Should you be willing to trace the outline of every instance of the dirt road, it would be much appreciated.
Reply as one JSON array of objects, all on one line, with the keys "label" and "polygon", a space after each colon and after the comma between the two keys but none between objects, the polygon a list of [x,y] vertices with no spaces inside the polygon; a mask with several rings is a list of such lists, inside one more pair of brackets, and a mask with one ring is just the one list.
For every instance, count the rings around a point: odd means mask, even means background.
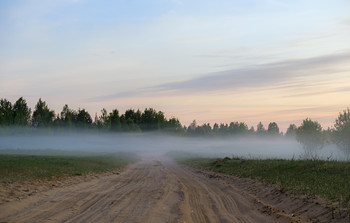
[{"label": "dirt road", "polygon": [[40,193],[22,200],[0,204],[0,222],[126,222],[187,222],[196,222],[200,223],[209,222],[290,222],[294,219],[273,211],[267,213],[264,209],[264,205],[232,185],[186,169],[176,164],[168,158],[147,157],[131,165],[118,175],[112,175],[106,176],[86,182],[55,189]]}]

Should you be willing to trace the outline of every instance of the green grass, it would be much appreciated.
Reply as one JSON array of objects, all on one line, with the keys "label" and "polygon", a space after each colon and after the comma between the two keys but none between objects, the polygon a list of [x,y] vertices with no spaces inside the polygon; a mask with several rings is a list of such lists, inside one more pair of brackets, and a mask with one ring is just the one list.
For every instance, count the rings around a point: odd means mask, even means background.
[{"label": "green grass", "polygon": [[91,156],[91,155],[80,156],[58,155],[30,155],[8,154],[0,154],[0,183],[6,184],[31,179],[49,179],[55,176],[68,176],[83,175],[90,172],[102,172],[120,168],[135,160],[136,160],[136,155],[129,153],[116,153],[118,154],[100,155]]},{"label": "green grass", "polygon": [[302,194],[314,197],[317,196],[332,202],[339,202],[343,207],[350,208],[350,162],[325,161],[317,160],[286,160],[276,159],[256,160],[233,158],[215,159],[217,158],[204,158],[184,157],[184,155],[174,157],[181,163],[196,168],[203,168],[209,170],[241,177],[246,177],[261,180],[267,183],[276,184],[283,190],[291,190],[298,194]]}]

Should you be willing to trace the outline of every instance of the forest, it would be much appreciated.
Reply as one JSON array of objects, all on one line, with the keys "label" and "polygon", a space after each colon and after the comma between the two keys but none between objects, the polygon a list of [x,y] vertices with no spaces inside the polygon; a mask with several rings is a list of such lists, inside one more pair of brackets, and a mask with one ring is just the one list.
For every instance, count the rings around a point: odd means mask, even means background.
[{"label": "forest", "polygon": [[298,127],[294,124],[290,124],[285,134],[281,132],[276,122],[270,122],[266,130],[262,122],[257,123],[256,130],[253,126],[249,128],[245,122],[216,123],[212,126],[208,123],[198,125],[195,120],[188,126],[183,126],[177,117],[166,118],[165,114],[152,108],[147,108],[143,111],[131,109],[126,110],[123,115],[116,108],[109,112],[105,109],[101,109],[101,115],[93,117],[84,109],[75,110],[64,104],[61,112],[57,113],[49,108],[48,104],[40,98],[36,104],[33,111],[29,108],[25,99],[21,97],[13,103],[6,99],[0,99],[0,128],[5,129],[11,127],[41,128],[64,129],[88,129],[101,132],[148,132],[152,131],[169,133],[181,136],[230,137],[245,136],[268,137],[282,137],[295,138],[303,147],[306,151],[311,153],[315,150],[323,147],[324,143],[334,143],[350,157],[350,112],[349,108],[340,113],[335,120],[333,128],[323,129],[319,122],[306,118]]}]

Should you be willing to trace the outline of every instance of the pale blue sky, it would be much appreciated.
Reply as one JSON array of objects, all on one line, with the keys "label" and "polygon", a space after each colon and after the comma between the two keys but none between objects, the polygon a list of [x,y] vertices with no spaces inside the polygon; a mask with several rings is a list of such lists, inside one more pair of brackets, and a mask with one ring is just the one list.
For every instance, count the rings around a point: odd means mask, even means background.
[{"label": "pale blue sky", "polygon": [[65,103],[74,108],[87,108],[93,116],[105,107],[109,110],[117,108],[122,112],[126,109],[151,107],[164,111],[169,116],[177,116],[185,125],[197,118],[197,123],[243,121],[255,126],[259,120],[266,125],[271,121],[276,121],[284,128],[290,123],[299,124],[305,117],[311,117],[329,126],[339,112],[350,105],[350,0],[315,1],[264,0],[248,1],[183,1],[179,0],[117,1],[67,0],[47,1],[5,0],[0,2],[0,97],[14,101],[23,95],[33,108],[39,97],[46,101],[56,112],[60,112]]}]

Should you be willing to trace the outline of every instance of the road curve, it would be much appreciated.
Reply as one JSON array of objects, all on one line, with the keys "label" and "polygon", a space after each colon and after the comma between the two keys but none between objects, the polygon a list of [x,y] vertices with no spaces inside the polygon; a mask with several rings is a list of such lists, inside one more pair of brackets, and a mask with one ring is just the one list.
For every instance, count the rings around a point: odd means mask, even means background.
[{"label": "road curve", "polygon": [[157,222],[161,223],[170,222],[202,223],[207,222],[233,222],[237,223],[242,222],[248,223],[259,222],[291,222],[280,216],[264,214],[259,203],[255,200],[243,194],[236,188],[228,183],[224,183],[181,167],[171,160],[164,157],[154,157],[150,156],[144,158],[140,161],[129,166],[120,174],[106,176],[87,182],[77,184],[40,193],[22,200],[0,204],[0,222],[131,222]]}]

